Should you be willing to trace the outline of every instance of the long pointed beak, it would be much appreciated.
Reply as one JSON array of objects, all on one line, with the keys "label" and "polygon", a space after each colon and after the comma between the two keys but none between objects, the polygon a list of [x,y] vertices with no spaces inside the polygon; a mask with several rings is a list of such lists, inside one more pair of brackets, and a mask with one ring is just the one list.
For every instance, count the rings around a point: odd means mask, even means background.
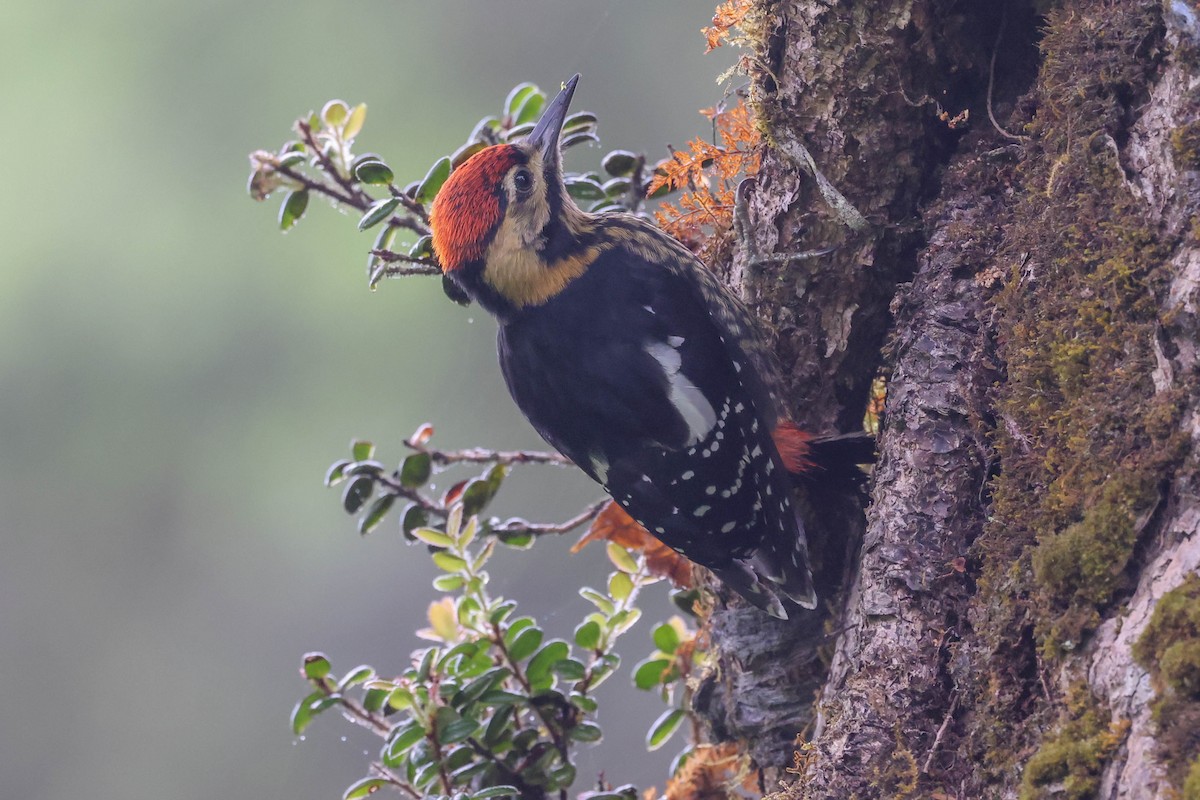
[{"label": "long pointed beak", "polygon": [[581,76],[577,73],[564,84],[562,90],[546,107],[539,121],[526,140],[528,144],[538,149],[546,163],[556,163],[559,155],[558,148],[561,130],[576,86]]}]

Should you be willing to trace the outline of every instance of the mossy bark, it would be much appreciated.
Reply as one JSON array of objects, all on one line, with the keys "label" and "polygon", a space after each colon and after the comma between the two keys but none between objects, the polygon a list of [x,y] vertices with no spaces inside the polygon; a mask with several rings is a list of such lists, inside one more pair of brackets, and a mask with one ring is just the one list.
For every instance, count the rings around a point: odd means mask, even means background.
[{"label": "mossy bark", "polygon": [[[747,206],[748,235],[730,266],[731,277],[774,335],[796,420],[816,430],[852,430],[861,418],[869,383],[879,371],[890,379],[866,524],[849,508],[834,507],[813,534],[824,559],[822,610],[783,625],[736,608],[718,608],[710,625],[721,668],[700,688],[697,704],[719,738],[741,738],[766,774],[765,788],[796,797],[1168,797],[1191,786],[1200,740],[1154,714],[1168,688],[1177,713],[1200,715],[1176,687],[1193,676],[1193,647],[1157,648],[1171,658],[1133,657],[1160,601],[1200,569],[1200,494],[1193,446],[1200,437],[1200,202],[1200,10],[1188,0],[1083,0],[1074,3],[909,1],[761,3],[750,17],[752,98],[769,146]],[[871,224],[861,232],[846,228],[796,154],[796,144]],[[790,775],[796,734],[811,742],[798,777]],[[837,244],[831,256],[790,261],[777,257]]]}]

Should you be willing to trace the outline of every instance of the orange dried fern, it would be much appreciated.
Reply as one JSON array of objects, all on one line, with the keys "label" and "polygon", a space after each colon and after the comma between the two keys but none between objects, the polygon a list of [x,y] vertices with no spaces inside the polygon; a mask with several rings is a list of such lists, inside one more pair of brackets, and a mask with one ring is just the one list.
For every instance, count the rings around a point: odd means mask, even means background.
[{"label": "orange dried fern", "polygon": [[707,45],[706,53],[721,46],[724,40],[732,38],[731,30],[741,26],[752,7],[751,0],[729,0],[717,6],[712,21],[712,25],[701,30],[706,37]]},{"label": "orange dried fern", "polygon": [[687,150],[676,151],[656,167],[656,174],[647,191],[649,195],[665,187],[671,190],[686,189],[675,203],[664,202],[655,215],[660,228],[684,243],[706,261],[710,260],[732,229],[737,182],[743,177],[756,174],[760,164],[760,135],[744,102],[727,109],[704,109],[700,113],[714,122],[718,144],[698,138],[689,142]]}]

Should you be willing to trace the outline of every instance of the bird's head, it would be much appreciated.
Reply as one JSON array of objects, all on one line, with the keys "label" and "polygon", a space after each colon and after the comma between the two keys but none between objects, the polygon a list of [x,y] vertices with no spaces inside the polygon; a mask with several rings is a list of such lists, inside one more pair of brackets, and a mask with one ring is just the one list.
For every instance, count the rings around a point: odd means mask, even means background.
[{"label": "bird's head", "polygon": [[475,154],[452,173],[435,198],[430,214],[434,250],[445,273],[492,311],[501,312],[542,304],[584,271],[594,256],[580,239],[591,225],[590,217],[578,208],[566,193],[561,169],[560,134],[579,75],[574,75],[548,105],[534,130],[520,143],[494,145]]}]

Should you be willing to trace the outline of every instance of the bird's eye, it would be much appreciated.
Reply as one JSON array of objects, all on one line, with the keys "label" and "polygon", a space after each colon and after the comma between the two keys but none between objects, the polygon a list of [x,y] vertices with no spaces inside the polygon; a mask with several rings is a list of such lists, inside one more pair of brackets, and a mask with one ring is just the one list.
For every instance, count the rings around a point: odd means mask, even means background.
[{"label": "bird's eye", "polygon": [[513,177],[513,184],[518,194],[526,195],[532,191],[533,185],[533,179],[532,175],[528,169],[521,168],[517,170]]}]

